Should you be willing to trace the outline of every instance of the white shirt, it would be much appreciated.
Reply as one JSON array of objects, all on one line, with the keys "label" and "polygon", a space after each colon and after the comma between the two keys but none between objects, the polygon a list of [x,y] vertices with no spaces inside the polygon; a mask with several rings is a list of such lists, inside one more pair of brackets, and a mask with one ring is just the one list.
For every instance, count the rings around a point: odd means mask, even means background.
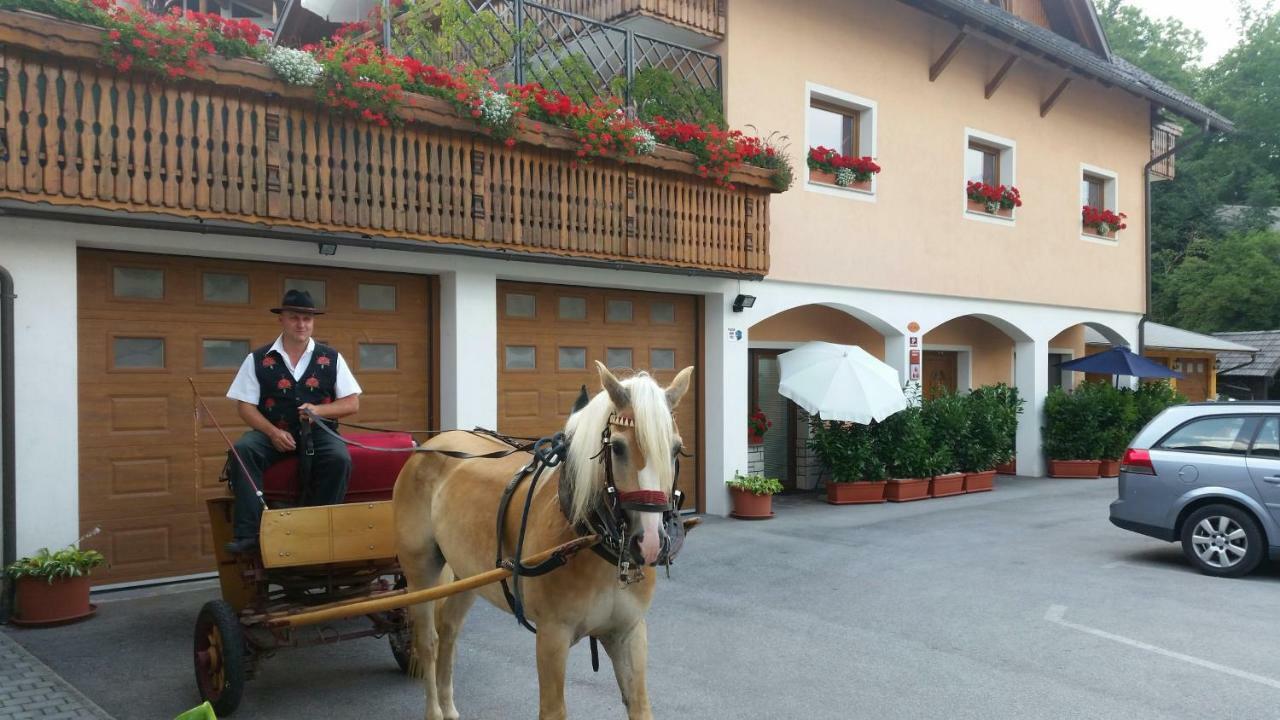
[{"label": "white shirt", "polygon": [[[240,367],[236,376],[226,394],[228,398],[256,405],[261,401],[261,392],[254,365],[253,354],[250,352]],[[278,352],[295,381],[301,381],[302,376],[309,365],[316,345],[314,339],[309,339],[306,349],[295,366],[282,344],[282,335],[275,340],[268,352],[274,350]],[[361,393],[361,388],[351,372],[342,354],[338,353],[335,384],[335,395],[337,399]]]}]

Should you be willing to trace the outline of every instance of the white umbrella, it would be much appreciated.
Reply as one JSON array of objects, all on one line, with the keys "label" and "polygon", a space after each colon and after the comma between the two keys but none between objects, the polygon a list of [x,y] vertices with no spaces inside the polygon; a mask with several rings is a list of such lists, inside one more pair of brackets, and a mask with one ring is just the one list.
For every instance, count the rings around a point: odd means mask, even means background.
[{"label": "white umbrella", "polygon": [[896,370],[858,347],[815,341],[779,355],[781,375],[779,392],[810,413],[819,415],[824,420],[849,421],[865,424],[883,419],[906,408],[908,404]]}]

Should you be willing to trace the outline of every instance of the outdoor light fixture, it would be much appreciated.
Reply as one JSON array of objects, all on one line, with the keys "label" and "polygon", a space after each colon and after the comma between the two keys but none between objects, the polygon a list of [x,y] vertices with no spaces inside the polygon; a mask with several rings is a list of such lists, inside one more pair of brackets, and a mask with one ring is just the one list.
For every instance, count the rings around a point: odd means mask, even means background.
[{"label": "outdoor light fixture", "polygon": [[740,312],[745,308],[753,307],[756,297],[751,295],[742,294],[738,294],[734,300],[732,307],[733,312]]},{"label": "outdoor light fixture", "polygon": [[320,255],[331,256],[336,254],[337,246],[335,243],[321,242],[318,245],[318,250]]}]

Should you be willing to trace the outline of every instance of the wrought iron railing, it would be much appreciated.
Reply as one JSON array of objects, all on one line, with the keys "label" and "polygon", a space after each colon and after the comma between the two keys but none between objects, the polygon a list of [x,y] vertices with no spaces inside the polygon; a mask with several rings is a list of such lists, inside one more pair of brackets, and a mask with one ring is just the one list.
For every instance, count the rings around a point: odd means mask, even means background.
[{"label": "wrought iron railing", "polygon": [[721,57],[527,0],[475,0],[417,6],[393,21],[389,40],[392,51],[438,65],[466,64],[487,68],[500,79],[520,83],[535,81],[584,102],[600,96],[617,96],[646,120],[656,115],[695,121],[723,121]]}]

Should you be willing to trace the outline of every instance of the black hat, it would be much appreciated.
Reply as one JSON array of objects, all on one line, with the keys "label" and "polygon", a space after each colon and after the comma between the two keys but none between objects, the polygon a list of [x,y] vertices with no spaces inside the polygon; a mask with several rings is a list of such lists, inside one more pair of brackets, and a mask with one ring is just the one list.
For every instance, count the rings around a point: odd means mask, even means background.
[{"label": "black hat", "polygon": [[316,315],[324,314],[323,311],[317,310],[314,302],[309,292],[290,288],[285,294],[279,307],[271,308],[272,313],[279,314],[285,310]]}]

